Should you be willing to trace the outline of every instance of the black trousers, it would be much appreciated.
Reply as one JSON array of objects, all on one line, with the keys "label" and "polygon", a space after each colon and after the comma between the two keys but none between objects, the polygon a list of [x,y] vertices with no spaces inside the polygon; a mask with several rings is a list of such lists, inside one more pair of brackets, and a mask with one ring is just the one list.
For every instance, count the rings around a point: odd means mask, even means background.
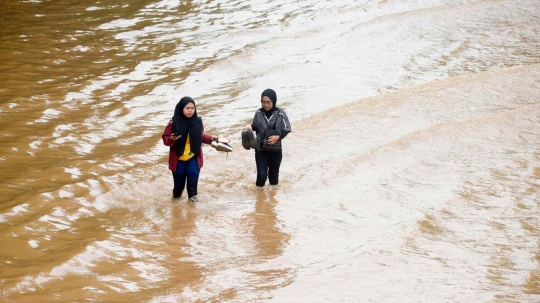
[{"label": "black trousers", "polygon": [[255,151],[255,157],[257,169],[257,174],[256,185],[261,187],[265,185],[268,178],[271,185],[277,185],[279,181],[279,169],[281,164],[282,158],[282,151]]}]

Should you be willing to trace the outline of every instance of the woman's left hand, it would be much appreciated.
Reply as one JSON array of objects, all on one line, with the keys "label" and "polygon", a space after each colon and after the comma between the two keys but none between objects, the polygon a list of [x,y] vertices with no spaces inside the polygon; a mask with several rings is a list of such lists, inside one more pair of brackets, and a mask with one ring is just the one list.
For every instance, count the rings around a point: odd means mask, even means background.
[{"label": "woman's left hand", "polygon": [[278,135],[272,135],[274,136],[270,136],[268,139],[268,143],[271,145],[274,145],[280,138],[280,136]]}]

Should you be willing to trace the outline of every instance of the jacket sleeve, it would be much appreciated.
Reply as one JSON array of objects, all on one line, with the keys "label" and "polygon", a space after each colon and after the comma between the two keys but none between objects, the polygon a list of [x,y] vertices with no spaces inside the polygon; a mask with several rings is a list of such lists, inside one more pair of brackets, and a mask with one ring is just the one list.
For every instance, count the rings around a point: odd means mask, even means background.
[{"label": "jacket sleeve", "polygon": [[286,137],[288,133],[292,131],[291,125],[287,116],[285,112],[282,110],[279,114],[281,115],[282,119],[281,123],[283,123],[283,127],[280,135],[280,139],[282,139]]},{"label": "jacket sleeve", "polygon": [[175,145],[173,140],[170,140],[170,136],[172,133],[172,126],[171,122],[169,122],[166,127],[163,134],[162,133],[162,138],[164,145],[169,146]]},{"label": "jacket sleeve", "polygon": [[257,114],[260,112],[257,110],[254,116],[251,126],[252,130],[256,132],[260,132],[261,130],[259,126],[259,119],[257,119]]},{"label": "jacket sleeve", "polygon": [[211,144],[212,140],[212,136],[210,135],[204,134],[204,125],[202,125],[202,121],[201,119],[202,131],[202,143],[209,144]]}]

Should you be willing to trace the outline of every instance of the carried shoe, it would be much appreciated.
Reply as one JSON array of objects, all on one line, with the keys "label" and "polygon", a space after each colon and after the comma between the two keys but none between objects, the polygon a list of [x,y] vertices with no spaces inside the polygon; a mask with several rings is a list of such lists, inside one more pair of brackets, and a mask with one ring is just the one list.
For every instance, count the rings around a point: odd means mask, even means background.
[{"label": "carried shoe", "polygon": [[256,147],[256,139],[254,134],[252,130],[248,129],[247,129],[243,131],[242,131],[241,135],[242,139],[242,147],[243,145],[244,149],[249,150],[250,148],[255,149]]},{"label": "carried shoe", "polygon": [[218,139],[216,138],[212,138],[211,144],[210,144],[213,148],[217,149]]},{"label": "carried shoe", "polygon": [[211,143],[210,145],[218,151],[227,152],[232,152],[233,150],[233,148],[229,145],[230,141],[229,139],[223,138],[214,138]]},{"label": "carried shoe", "polygon": [[194,202],[192,203],[198,202],[198,197],[199,196],[195,195],[193,196],[190,198],[189,198],[188,202]]}]

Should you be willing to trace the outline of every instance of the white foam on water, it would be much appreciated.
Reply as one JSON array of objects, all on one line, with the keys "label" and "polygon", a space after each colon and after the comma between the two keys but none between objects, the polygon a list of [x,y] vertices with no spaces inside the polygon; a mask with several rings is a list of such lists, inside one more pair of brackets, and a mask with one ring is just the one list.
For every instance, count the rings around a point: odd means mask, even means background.
[{"label": "white foam on water", "polygon": [[70,174],[71,174],[73,179],[78,179],[81,175],[82,174],[80,170],[81,169],[79,169],[75,167],[70,167],[72,168],[64,168],[64,171]]}]

